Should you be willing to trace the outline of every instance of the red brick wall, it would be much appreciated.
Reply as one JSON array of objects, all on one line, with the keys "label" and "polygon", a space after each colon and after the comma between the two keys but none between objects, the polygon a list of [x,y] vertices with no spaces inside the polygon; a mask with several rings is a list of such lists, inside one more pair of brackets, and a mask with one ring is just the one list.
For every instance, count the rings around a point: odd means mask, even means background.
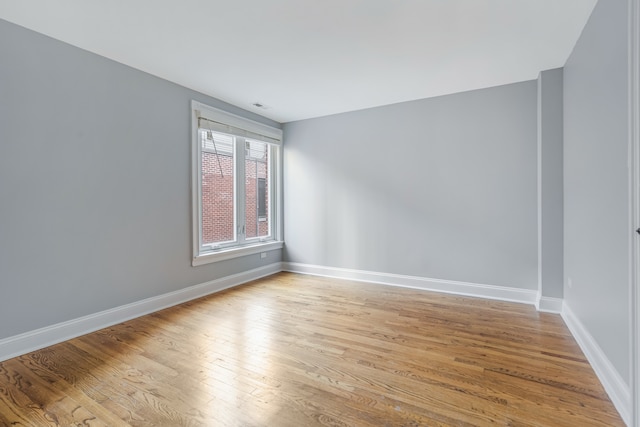
[{"label": "red brick wall", "polygon": [[[234,233],[233,226],[233,191],[233,160],[231,156],[219,155],[220,165],[214,153],[202,151],[202,243],[206,244],[233,240]],[[268,196],[266,210],[267,216],[265,221],[259,221],[257,216],[258,208],[257,198],[258,194],[258,183],[257,178],[265,178],[268,194],[268,172],[267,163],[250,160],[246,160],[245,165],[245,212],[246,238],[261,236],[267,236],[269,232],[269,203]],[[222,167],[223,174],[219,173]]]},{"label": "red brick wall", "polygon": [[[234,213],[233,204],[234,185],[233,180],[233,160],[231,156],[220,155],[217,161],[216,154],[202,151],[202,243],[206,244],[233,240],[234,233],[233,226],[233,217]],[[221,168],[223,173],[219,173]]]}]

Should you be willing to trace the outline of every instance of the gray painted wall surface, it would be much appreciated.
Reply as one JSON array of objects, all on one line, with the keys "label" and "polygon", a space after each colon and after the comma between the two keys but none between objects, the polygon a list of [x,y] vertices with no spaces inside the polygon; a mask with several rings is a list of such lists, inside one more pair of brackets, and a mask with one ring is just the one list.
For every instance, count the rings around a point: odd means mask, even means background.
[{"label": "gray painted wall surface", "polygon": [[[629,309],[628,244],[632,231],[628,228],[627,107],[627,2],[623,0],[610,0],[598,2],[564,69],[564,129],[565,219],[564,223],[565,263],[565,301],[594,338],[623,378],[629,383]],[[567,285],[570,278],[573,286]]]},{"label": "gray painted wall surface", "polygon": [[271,125],[275,123],[171,83],[0,20],[0,339],[254,268],[281,260],[281,251],[270,252],[262,261],[258,255],[200,267],[191,267],[190,100],[194,99]]},{"label": "gray painted wall surface", "polygon": [[537,289],[537,242],[536,81],[521,83],[285,124],[285,259],[294,262],[531,289]]},{"label": "gray painted wall surface", "polygon": [[539,252],[540,272],[539,276],[541,296],[545,297],[562,298],[563,294],[563,117],[563,69],[554,69],[541,72],[538,79],[538,130],[539,170],[539,200],[540,232]]}]

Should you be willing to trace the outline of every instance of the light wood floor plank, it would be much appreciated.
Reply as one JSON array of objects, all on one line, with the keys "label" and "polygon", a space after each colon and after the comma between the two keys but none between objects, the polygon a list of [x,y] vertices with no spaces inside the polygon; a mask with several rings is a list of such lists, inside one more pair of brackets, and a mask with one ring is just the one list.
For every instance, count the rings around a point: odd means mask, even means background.
[{"label": "light wood floor plank", "polygon": [[362,426],[520,426],[559,427],[624,425],[560,316],[536,312],[533,306],[286,273],[282,273],[236,288],[193,301],[0,363],[0,426],[224,426],[245,427]]}]

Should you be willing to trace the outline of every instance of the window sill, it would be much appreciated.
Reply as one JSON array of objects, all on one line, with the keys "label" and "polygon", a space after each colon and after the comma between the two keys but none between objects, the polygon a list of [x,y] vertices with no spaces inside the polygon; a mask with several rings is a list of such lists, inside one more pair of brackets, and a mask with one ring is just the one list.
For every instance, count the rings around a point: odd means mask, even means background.
[{"label": "window sill", "polygon": [[271,241],[269,242],[263,242],[240,247],[236,247],[232,248],[213,251],[201,254],[195,257],[192,261],[192,266],[198,266],[216,262],[264,252],[283,248],[283,241]]}]

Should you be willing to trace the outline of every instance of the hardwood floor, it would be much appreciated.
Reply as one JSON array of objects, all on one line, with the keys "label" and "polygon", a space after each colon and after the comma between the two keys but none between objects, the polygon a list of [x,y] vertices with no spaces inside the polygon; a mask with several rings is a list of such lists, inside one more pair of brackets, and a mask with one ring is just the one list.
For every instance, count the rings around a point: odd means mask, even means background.
[{"label": "hardwood floor", "polygon": [[560,316],[536,312],[532,306],[285,273],[280,274],[184,304],[0,363],[0,426],[394,426],[620,426],[624,425]]}]

